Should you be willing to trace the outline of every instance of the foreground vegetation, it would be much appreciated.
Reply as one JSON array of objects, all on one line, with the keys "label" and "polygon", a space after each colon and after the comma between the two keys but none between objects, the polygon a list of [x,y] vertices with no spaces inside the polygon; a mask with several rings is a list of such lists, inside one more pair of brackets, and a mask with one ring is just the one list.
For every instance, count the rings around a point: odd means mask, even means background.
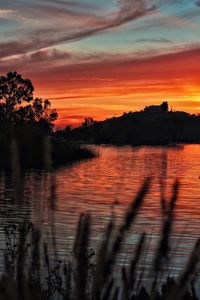
[{"label": "foreground vegetation", "polygon": [[[93,251],[90,246],[91,229],[91,215],[81,215],[79,221],[72,251],[68,260],[64,261],[59,261],[59,249],[57,249],[54,223],[55,203],[56,199],[55,189],[51,187],[50,211],[49,224],[53,248],[49,251],[47,242],[41,228],[38,228],[27,220],[17,225],[4,226],[6,245],[4,256],[5,260],[5,270],[0,279],[0,299],[10,300],[21,299],[37,299],[104,300],[129,300],[136,299],[140,300],[187,299],[195,300],[199,299],[196,294],[195,284],[198,278],[200,263],[200,239],[196,243],[188,260],[186,267],[182,270],[177,278],[169,277],[167,271],[171,261],[173,259],[170,246],[174,220],[174,211],[178,197],[179,186],[177,182],[173,185],[171,200],[161,199],[163,218],[159,240],[149,268],[143,261],[148,247],[148,240],[146,234],[142,233],[133,251],[131,260],[122,266],[118,264],[118,257],[123,251],[123,246],[127,235],[132,229],[143,202],[148,193],[151,182],[149,178],[143,185],[128,209],[121,224],[116,228],[114,215],[112,216],[105,230],[103,238]],[[147,287],[146,274],[147,270],[149,274]],[[17,201],[20,206],[20,197]]]}]

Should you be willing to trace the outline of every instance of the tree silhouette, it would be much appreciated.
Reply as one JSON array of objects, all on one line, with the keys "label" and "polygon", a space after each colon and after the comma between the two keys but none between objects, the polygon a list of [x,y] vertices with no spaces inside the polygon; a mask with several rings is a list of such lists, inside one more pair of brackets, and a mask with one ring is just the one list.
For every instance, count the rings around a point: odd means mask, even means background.
[{"label": "tree silhouette", "polygon": [[14,113],[16,106],[23,104],[23,102],[28,102],[28,103],[33,100],[33,94],[34,88],[30,80],[21,78],[21,75],[17,74],[17,72],[9,72],[6,77],[1,75],[0,80],[0,94],[1,108],[1,112],[4,112],[6,121],[13,121]]},{"label": "tree silhouette", "polygon": [[95,121],[92,119],[94,118],[88,117],[86,118],[85,118],[84,122],[82,124],[83,127],[89,127],[93,125],[94,125]]},{"label": "tree silhouette", "polygon": [[5,121],[11,124],[25,123],[30,122],[44,123],[48,124],[52,126],[52,122],[56,120],[58,116],[56,110],[50,111],[49,109],[51,105],[50,100],[44,100],[44,101],[40,98],[33,98],[33,94],[34,88],[31,81],[28,79],[23,79],[21,75],[16,72],[10,72],[5,76],[0,76],[0,121]]},{"label": "tree silhouette", "polygon": [[164,112],[168,112],[169,106],[168,108],[168,103],[169,102],[165,101],[161,104],[161,107],[163,111]]}]

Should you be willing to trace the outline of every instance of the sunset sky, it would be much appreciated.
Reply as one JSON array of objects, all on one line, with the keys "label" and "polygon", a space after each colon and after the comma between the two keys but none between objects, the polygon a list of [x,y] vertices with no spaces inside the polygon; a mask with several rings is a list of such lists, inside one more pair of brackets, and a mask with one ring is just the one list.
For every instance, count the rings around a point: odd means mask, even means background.
[{"label": "sunset sky", "polygon": [[200,113],[200,0],[69,0],[0,0],[0,75],[16,70],[26,78],[30,78],[35,86],[35,96],[50,99],[53,107],[57,108],[59,115],[57,126],[63,126],[67,124],[80,124],[86,116],[91,116],[96,120],[100,120],[127,112],[142,109],[145,105],[161,103],[163,100],[167,100],[172,108],[178,110],[183,110],[194,113]]}]

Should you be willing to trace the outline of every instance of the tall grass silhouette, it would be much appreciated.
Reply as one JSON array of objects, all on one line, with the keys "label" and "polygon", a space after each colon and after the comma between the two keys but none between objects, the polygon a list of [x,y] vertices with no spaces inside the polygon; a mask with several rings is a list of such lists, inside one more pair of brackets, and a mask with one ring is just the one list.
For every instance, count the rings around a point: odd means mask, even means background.
[{"label": "tall grass silhouette", "polygon": [[[176,278],[169,277],[166,271],[171,259],[171,239],[175,215],[174,211],[178,200],[179,182],[175,182],[172,188],[172,195],[168,202],[162,197],[163,217],[159,240],[152,259],[150,263],[151,267],[145,266],[144,259],[148,245],[147,235],[143,232],[140,236],[129,263],[121,266],[118,262],[118,258],[123,252],[123,246],[127,236],[134,226],[144,201],[149,192],[152,182],[149,177],[143,184],[128,208],[120,225],[116,227],[116,220],[113,214],[105,229],[103,238],[92,252],[90,244],[92,230],[91,221],[92,215],[82,214],[77,225],[77,230],[71,255],[67,261],[59,261],[59,249],[57,249],[54,213],[56,209],[56,187],[53,179],[51,183],[49,205],[49,223],[53,248],[53,252],[50,252],[42,230],[28,220],[12,226],[5,226],[6,249],[4,253],[5,266],[0,281],[0,299],[10,300],[33,299],[94,300],[133,300],[137,299],[174,300],[188,299],[195,300],[199,298],[196,294],[195,282],[198,277],[200,269],[200,238],[196,243],[191,253],[188,257],[188,263]],[[12,145],[12,174],[15,187],[15,200],[19,205],[23,205],[23,180],[21,180],[21,172],[18,157],[17,145],[14,141]],[[51,146],[46,140],[46,168],[51,172]],[[151,280],[151,286],[146,287],[145,267],[150,274]]]}]

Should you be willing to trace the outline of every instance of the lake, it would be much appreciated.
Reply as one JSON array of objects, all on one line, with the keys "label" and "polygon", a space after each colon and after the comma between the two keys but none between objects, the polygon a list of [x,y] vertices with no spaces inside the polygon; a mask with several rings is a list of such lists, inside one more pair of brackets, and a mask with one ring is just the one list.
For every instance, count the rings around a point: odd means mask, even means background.
[{"label": "lake", "polygon": [[168,202],[172,191],[172,185],[177,178],[180,182],[179,199],[176,208],[176,215],[172,243],[172,249],[175,253],[169,272],[175,274],[183,267],[196,240],[200,235],[200,224],[199,220],[200,214],[200,145],[186,145],[179,147],[134,147],[125,146],[121,147],[109,146],[90,146],[99,153],[99,157],[79,163],[69,167],[64,167],[50,173],[31,170],[24,174],[24,201],[22,206],[14,200],[12,195],[13,187],[10,175],[4,171],[0,171],[1,231],[0,229],[1,248],[5,248],[3,227],[7,224],[12,224],[18,222],[24,218],[30,218],[38,227],[45,228],[46,238],[51,244],[48,224],[50,216],[49,207],[51,200],[50,186],[54,185],[56,197],[56,201],[52,204],[55,208],[55,226],[58,248],[61,259],[67,256],[72,247],[78,219],[82,212],[91,214],[93,230],[91,244],[95,248],[103,236],[103,231],[114,209],[117,225],[121,222],[126,210],[144,181],[148,176],[152,177],[152,183],[150,191],[146,197],[140,213],[135,224],[127,237],[119,263],[127,262],[132,253],[140,234],[144,231],[148,233],[149,246],[147,258],[147,263],[152,262],[152,255],[159,237],[160,227],[162,218],[160,200],[161,180],[163,184],[163,190]]}]

